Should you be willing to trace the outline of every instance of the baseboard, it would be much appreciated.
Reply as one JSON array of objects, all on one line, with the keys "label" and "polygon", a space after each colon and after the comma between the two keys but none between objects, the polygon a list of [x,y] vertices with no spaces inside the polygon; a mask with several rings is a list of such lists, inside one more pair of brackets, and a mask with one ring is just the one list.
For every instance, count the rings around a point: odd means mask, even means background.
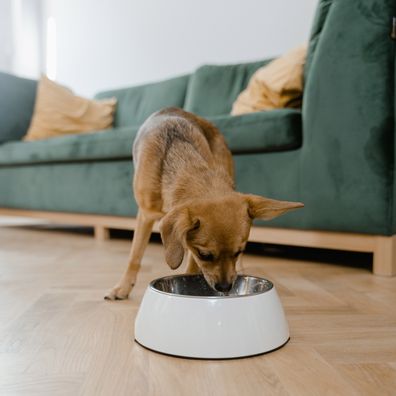
[{"label": "baseboard", "polygon": [[[396,275],[396,236],[388,236],[341,232],[314,230],[306,230],[266,227],[252,226],[248,241],[285,245],[332,249],[373,253],[374,257],[373,264],[373,270],[374,274],[389,276]],[[135,218],[92,214],[40,211],[5,208],[0,208],[0,216],[25,217],[44,219],[50,222],[64,224],[73,224],[94,227],[96,238],[101,240],[109,237],[108,228],[132,230],[136,227],[137,222]],[[159,233],[158,224],[155,224],[153,231]]]}]

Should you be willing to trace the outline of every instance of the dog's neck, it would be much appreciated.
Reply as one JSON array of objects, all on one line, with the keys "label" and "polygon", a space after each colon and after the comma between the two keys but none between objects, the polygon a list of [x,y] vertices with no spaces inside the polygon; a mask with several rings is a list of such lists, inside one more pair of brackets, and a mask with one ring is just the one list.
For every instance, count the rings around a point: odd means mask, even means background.
[{"label": "dog's neck", "polygon": [[220,197],[234,192],[234,182],[224,168],[216,167],[196,152],[188,152],[182,151],[183,154],[178,153],[178,161],[171,160],[163,164],[166,169],[162,182],[162,194],[164,201],[164,208],[166,212],[175,206],[180,205],[192,200],[199,199],[204,199]]}]

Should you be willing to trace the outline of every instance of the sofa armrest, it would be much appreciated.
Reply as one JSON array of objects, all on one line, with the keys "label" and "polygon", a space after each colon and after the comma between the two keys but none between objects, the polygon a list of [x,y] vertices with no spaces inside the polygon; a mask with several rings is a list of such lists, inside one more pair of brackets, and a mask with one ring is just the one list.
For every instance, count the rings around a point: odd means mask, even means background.
[{"label": "sofa armrest", "polygon": [[20,140],[27,132],[33,112],[37,87],[37,81],[27,79],[14,76],[0,71],[0,144],[9,141]]},{"label": "sofa armrest", "polygon": [[[362,2],[333,0],[330,6],[319,10],[325,13],[319,35],[312,38],[317,41],[315,48],[310,45],[310,64],[305,84],[303,107],[303,132],[304,140],[301,159],[301,199],[306,204],[305,220],[312,228],[326,224],[327,230],[337,230],[388,235],[396,232],[396,223],[392,218],[394,195],[393,179],[394,167],[394,56],[395,45],[389,35],[391,18],[394,13],[393,3],[380,0],[370,0],[369,5],[362,6]],[[322,4],[330,2],[322,0]]]}]

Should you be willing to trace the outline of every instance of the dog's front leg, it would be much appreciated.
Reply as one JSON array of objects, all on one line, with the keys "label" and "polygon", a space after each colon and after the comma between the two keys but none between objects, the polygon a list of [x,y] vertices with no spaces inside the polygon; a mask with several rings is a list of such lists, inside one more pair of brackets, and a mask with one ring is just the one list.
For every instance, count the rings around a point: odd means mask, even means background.
[{"label": "dog's front leg", "polygon": [[196,262],[190,251],[188,254],[188,262],[186,270],[187,275],[188,274],[197,274],[201,273],[201,271]]},{"label": "dog's front leg", "polygon": [[146,247],[149,241],[149,240],[155,220],[148,218],[139,210],[137,218],[137,225],[135,230],[130,253],[129,257],[127,270],[125,272],[118,283],[103,297],[108,300],[118,300],[127,299],[136,281],[137,274],[139,270],[141,261]]}]

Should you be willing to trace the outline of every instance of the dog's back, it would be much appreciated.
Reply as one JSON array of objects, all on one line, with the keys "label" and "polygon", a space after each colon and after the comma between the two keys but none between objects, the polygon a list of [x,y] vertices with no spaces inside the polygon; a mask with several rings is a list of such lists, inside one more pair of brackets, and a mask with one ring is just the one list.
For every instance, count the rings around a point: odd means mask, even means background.
[{"label": "dog's back", "polygon": [[[178,108],[172,107],[165,108],[151,115],[144,123],[139,130],[133,146],[133,156],[136,163],[141,149],[141,144],[146,141],[155,146],[159,146],[158,148],[161,153],[166,152],[175,141],[183,141],[191,144],[198,150],[202,149],[202,145],[209,147],[211,153],[215,153],[219,149],[218,145],[227,152],[229,157],[231,156],[227,147],[224,139],[220,132],[213,124],[202,118]],[[203,143],[202,138],[207,142]],[[207,147],[203,148],[205,152]]]},{"label": "dog's back", "polygon": [[[140,207],[147,210],[163,211],[167,207],[166,190],[174,192],[178,182],[176,175],[182,172],[190,172],[191,177],[199,174],[198,169],[204,167],[208,168],[222,174],[233,183],[233,163],[231,154],[226,145],[224,138],[216,127],[209,122],[193,114],[177,108],[167,108],[153,114],[141,127],[135,140],[133,148],[133,155],[135,167],[134,193]],[[195,181],[197,187],[199,182]]]}]

